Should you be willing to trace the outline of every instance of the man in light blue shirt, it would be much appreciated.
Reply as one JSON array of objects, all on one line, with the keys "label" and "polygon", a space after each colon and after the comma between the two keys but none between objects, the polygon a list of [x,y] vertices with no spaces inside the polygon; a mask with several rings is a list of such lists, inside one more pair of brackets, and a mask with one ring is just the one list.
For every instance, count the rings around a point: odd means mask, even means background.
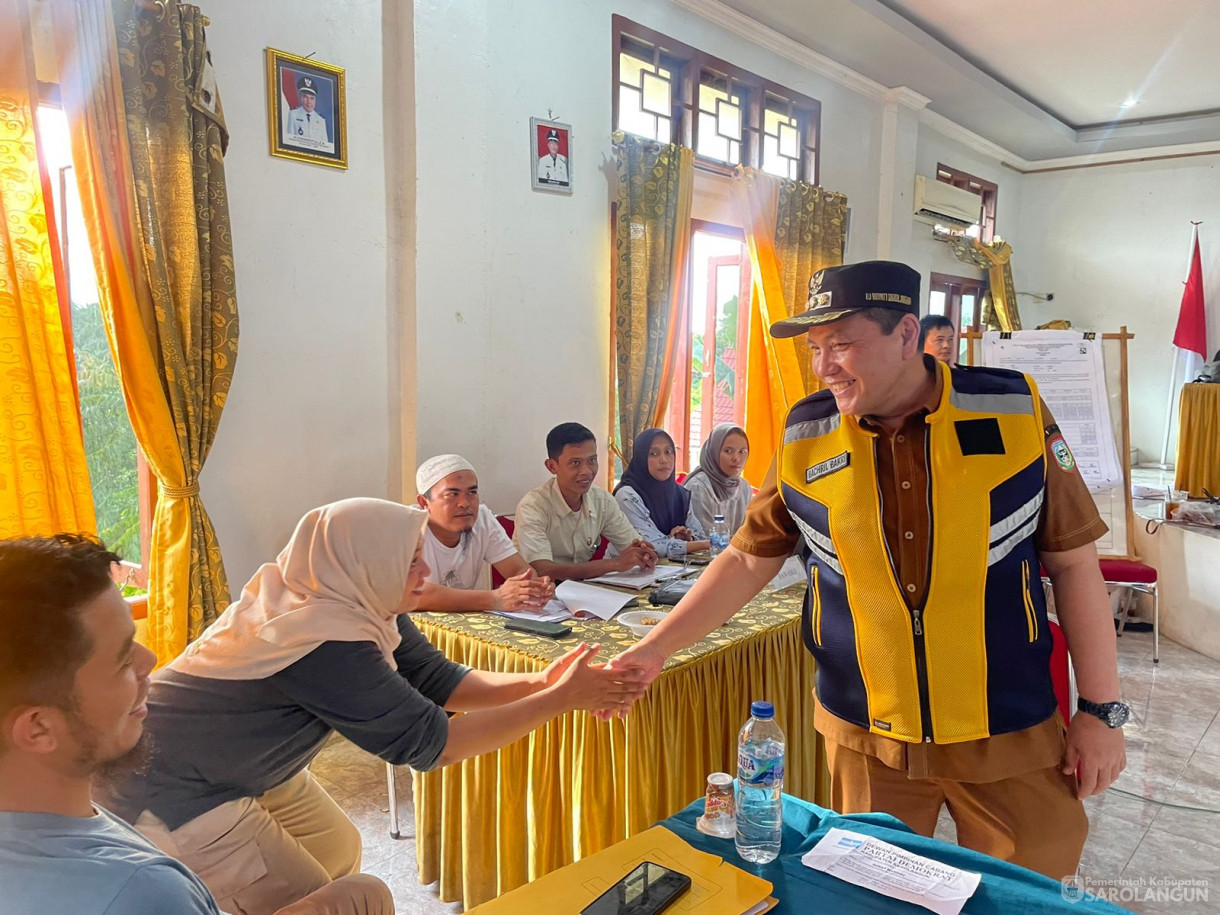
[{"label": "man in light blue shirt", "polygon": [[[64,534],[53,537],[0,541],[0,912],[7,915],[221,915],[209,890],[186,866],[159,850],[128,825],[93,803],[94,789],[139,766],[145,754],[144,721],[154,655],[137,642],[130,608],[110,579],[111,566],[119,557],[88,537]],[[334,883],[280,911],[280,915],[298,915],[349,912],[371,915],[394,911],[388,889],[373,877],[358,875]]]},{"label": "man in light blue shirt", "polygon": [[206,887],[185,866],[160,852],[135,830],[106,811],[96,807],[92,816],[82,817],[54,813],[0,812],[0,884],[4,887],[0,910],[27,915],[54,913],[105,913],[109,915],[159,915],[170,912],[186,915],[216,915],[219,911]]}]

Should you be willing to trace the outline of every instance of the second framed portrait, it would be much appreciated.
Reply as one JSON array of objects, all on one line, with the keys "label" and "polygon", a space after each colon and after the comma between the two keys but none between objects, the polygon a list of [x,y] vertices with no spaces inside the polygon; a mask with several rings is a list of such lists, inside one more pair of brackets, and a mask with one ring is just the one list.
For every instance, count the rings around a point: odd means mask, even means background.
[{"label": "second framed portrait", "polygon": [[532,189],[572,194],[570,158],[571,150],[571,126],[543,119],[530,118]]},{"label": "second framed portrait", "polygon": [[345,169],[348,160],[346,119],[345,77],[343,68],[269,48],[266,52],[270,155]]}]

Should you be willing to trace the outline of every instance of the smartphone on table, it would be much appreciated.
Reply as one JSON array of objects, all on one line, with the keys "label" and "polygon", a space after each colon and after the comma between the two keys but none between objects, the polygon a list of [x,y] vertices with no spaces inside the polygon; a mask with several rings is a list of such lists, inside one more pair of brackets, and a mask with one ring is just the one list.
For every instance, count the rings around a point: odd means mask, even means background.
[{"label": "smartphone on table", "polygon": [[512,618],[506,618],[504,624],[506,629],[557,639],[571,634],[571,626],[546,621]]},{"label": "smartphone on table", "polygon": [[652,862],[643,862],[617,883],[581,911],[581,915],[656,915],[666,909],[691,887],[690,877]]}]

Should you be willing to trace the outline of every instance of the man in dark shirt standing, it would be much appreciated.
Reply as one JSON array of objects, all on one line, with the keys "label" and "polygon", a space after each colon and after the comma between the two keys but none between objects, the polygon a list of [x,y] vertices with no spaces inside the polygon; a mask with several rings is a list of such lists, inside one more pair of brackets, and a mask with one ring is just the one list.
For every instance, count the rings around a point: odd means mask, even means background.
[{"label": "man in dark shirt standing", "polygon": [[[832,780],[832,806],[840,812],[887,811],[929,837],[945,804],[956,821],[960,844],[1059,878],[1074,873],[1088,830],[1081,799],[1104,790],[1125,766],[1114,629],[1093,543],[1105,530],[1056,424],[1027,375],[997,369],[951,368],[919,351],[919,274],[904,265],[878,261],[827,269],[813,277],[808,311],[771,327],[774,337],[806,334],[815,373],[827,387],[792,408],[777,456],[735,539],[664,622],[614,663],[656,677],[666,657],[723,623],[768,582],[802,538],[810,550],[804,638],[819,667],[814,727],[825,737]],[[1059,616],[1073,659],[1082,703],[1065,738],[1049,677],[1051,640],[1040,582],[1039,562],[1054,582]]]}]

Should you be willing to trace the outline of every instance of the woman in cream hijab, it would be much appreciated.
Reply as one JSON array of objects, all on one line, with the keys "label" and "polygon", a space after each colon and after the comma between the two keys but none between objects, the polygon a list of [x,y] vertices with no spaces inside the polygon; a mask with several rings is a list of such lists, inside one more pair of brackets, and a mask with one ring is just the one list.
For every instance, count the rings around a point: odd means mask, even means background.
[{"label": "woman in cream hijab", "polygon": [[154,747],[147,773],[120,785],[110,806],[168,853],[180,859],[201,877],[223,911],[268,915],[360,867],[360,838],[356,828],[306,768],[334,731],[393,764],[427,770],[499,748],[562,713],[575,709],[612,710],[625,708],[643,691],[629,673],[589,665],[598,648],[581,645],[539,674],[503,674],[475,671],[449,661],[426,641],[409,619],[429,571],[419,555],[425,511],[376,499],[348,499],[310,511],[274,563],[263,565],[224,614],[185,652],[152,679],[147,726]]},{"label": "woman in cream hijab", "polygon": [[690,472],[683,485],[691,494],[691,510],[706,531],[710,531],[716,514],[724,515],[730,536],[742,525],[752,494],[750,486],[741,476],[749,451],[748,440],[743,429],[735,424],[727,423],[716,426],[700,450],[699,465]]}]

